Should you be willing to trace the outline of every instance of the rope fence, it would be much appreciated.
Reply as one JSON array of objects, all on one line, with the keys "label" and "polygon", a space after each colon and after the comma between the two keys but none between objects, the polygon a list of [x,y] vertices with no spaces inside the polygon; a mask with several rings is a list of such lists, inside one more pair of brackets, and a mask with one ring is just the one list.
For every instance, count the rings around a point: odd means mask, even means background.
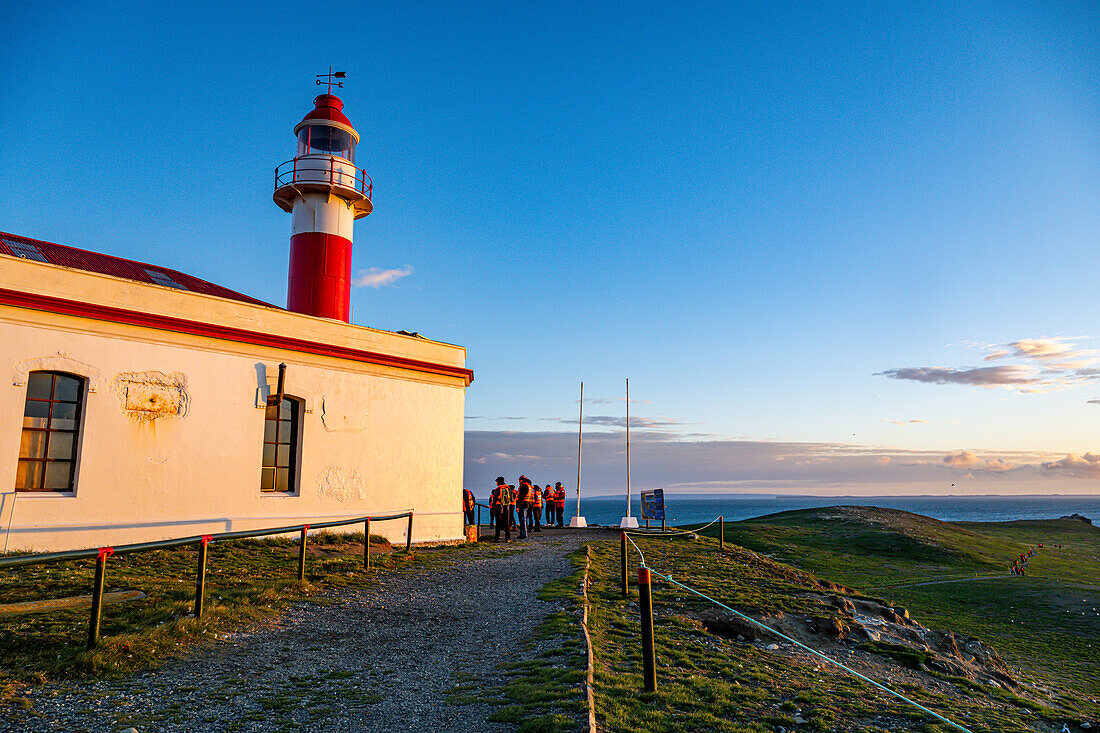
[{"label": "rope fence", "polygon": [[[638,569],[639,601],[643,655],[643,670],[644,690],[651,692],[656,691],[656,667],[653,637],[653,614],[651,576],[656,576],[717,606],[760,629],[797,646],[802,649],[934,718],[964,733],[973,733],[969,729],[945,717],[875,680],[747,615],[736,610],[699,590],[648,567],[642,550],[631,537],[669,538],[678,536],[691,535],[716,523],[722,523],[723,517],[719,517],[695,530],[673,533],[644,533],[624,531],[620,533],[620,560],[622,595],[630,594],[627,577],[628,554],[627,544],[632,545],[642,561]],[[724,522],[719,534],[719,553],[724,549]]]}]

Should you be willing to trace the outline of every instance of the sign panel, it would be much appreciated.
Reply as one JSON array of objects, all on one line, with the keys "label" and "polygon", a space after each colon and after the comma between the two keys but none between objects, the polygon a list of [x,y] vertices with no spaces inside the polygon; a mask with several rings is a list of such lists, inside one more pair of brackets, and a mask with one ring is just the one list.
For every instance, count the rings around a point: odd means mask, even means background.
[{"label": "sign panel", "polygon": [[665,518],[665,511],[663,493],[663,489],[653,489],[655,490],[641,492],[641,503],[642,519],[649,520],[659,520],[663,521]]}]

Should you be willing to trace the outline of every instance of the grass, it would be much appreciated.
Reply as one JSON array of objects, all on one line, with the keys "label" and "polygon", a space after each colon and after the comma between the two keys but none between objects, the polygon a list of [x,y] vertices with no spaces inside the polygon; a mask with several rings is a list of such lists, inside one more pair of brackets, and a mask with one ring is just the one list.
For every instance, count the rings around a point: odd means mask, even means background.
[{"label": "grass", "polygon": [[[99,645],[86,652],[89,612],[87,608],[0,618],[0,704],[26,704],[19,692],[21,688],[48,680],[98,675],[117,675],[152,668],[198,644],[213,640],[220,633],[262,622],[289,603],[305,600],[325,601],[313,596],[320,590],[369,582],[374,573],[396,569],[423,561],[416,553],[393,552],[384,538],[372,534],[371,572],[362,571],[362,533],[341,536],[323,532],[309,536],[305,583],[297,580],[298,541],[285,539],[243,540],[212,543],[208,548],[205,602],[202,619],[192,616],[198,551],[189,546],[113,557],[107,563],[105,591],[139,589],[147,595],[142,599],[103,607]],[[90,593],[95,561],[83,560],[0,570],[0,603],[57,598]]]},{"label": "grass", "polygon": [[[624,599],[619,591],[619,557],[617,541],[594,546],[592,629],[597,663],[596,690],[597,715],[603,727],[613,731],[726,731],[744,733],[788,729],[830,731],[947,731],[947,726],[815,657],[785,645],[772,652],[764,647],[773,640],[761,633],[761,643],[741,643],[709,633],[698,619],[709,603],[662,580],[654,583],[654,600],[658,692],[642,693],[642,671],[636,586],[632,583],[632,594]],[[757,618],[785,616],[828,618],[836,613],[828,601],[832,583],[813,574],[745,550],[727,542],[727,552],[719,555],[714,539],[639,539],[647,565]],[[975,731],[1030,732],[1042,715],[1068,715],[1076,707],[1056,698],[1041,702],[1009,698],[1012,693],[967,680],[966,686],[913,669],[922,662],[912,651],[881,644],[871,652],[895,689]],[[910,537],[905,541],[878,545],[870,532],[858,531],[860,546],[881,562],[895,546],[928,562],[930,537]],[[964,564],[981,563],[981,555],[956,544],[955,560]],[[830,538],[817,538],[810,550],[820,553]],[[783,544],[784,554],[795,554],[801,547]],[[638,555],[632,552],[631,567],[638,565]]]},{"label": "grass", "polygon": [[[870,593],[887,596],[890,604],[907,607],[924,625],[977,637],[993,645],[1009,665],[1040,684],[1049,685],[1063,706],[1095,717],[1100,715],[1100,608],[1100,529],[1077,521],[1055,520],[985,523],[948,523],[896,510],[849,507],[843,513],[833,508],[786,512],[726,525],[726,539]],[[1030,548],[1036,550],[1024,577],[1009,576],[1005,570],[1013,559]],[[958,582],[915,585],[943,580]],[[995,576],[991,579],[973,580],[978,576]]]}]

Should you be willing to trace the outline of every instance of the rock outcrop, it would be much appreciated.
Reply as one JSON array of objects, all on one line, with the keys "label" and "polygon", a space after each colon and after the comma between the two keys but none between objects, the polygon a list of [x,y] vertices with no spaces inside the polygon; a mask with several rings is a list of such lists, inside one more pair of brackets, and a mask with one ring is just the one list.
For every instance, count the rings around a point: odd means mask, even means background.
[{"label": "rock outcrop", "polygon": [[[840,645],[854,646],[862,651],[886,656],[903,666],[965,678],[987,684],[991,682],[1016,691],[1018,685],[1009,668],[993,648],[978,639],[950,632],[929,629],[911,619],[906,608],[887,605],[872,599],[835,594],[817,596],[836,611],[829,616],[800,616],[780,613],[755,619],[760,623],[826,654]],[[701,612],[700,621],[709,632],[741,641],[763,640],[770,643],[775,639],[769,632],[737,615],[723,609],[709,609]]]}]

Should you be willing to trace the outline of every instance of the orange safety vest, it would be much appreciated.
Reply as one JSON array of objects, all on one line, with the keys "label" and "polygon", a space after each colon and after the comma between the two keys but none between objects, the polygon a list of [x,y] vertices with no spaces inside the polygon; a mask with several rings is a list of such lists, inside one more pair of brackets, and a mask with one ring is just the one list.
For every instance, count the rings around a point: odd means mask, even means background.
[{"label": "orange safety vest", "polygon": [[475,499],[473,493],[468,489],[463,489],[463,506],[465,511],[472,511],[475,507]]},{"label": "orange safety vest", "polygon": [[558,508],[564,509],[566,497],[566,493],[564,488],[560,488],[555,491],[554,496],[554,500]]},{"label": "orange safety vest", "polygon": [[507,507],[513,505],[515,501],[512,490],[506,485],[498,485],[499,493],[499,502],[502,506]]},{"label": "orange safety vest", "polygon": [[528,500],[531,507],[541,508],[542,504],[542,497],[541,493],[537,487],[532,486],[529,492]]}]

